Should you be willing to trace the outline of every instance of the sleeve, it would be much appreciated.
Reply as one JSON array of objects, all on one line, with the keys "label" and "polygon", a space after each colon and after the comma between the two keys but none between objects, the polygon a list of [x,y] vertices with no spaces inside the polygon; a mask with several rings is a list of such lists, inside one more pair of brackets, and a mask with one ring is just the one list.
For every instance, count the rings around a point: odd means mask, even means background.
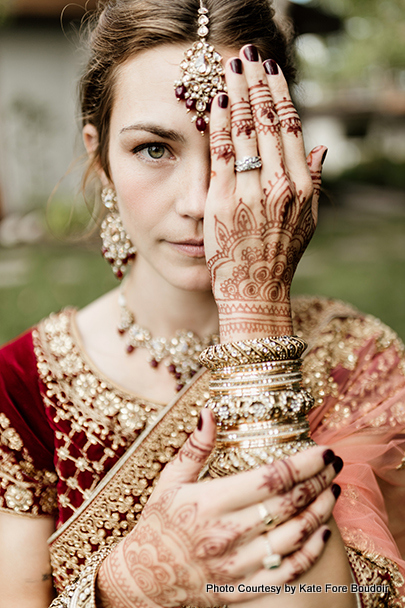
[{"label": "sleeve", "polygon": [[337,480],[343,491],[333,513],[342,535],[365,608],[401,606],[405,593],[404,577],[405,573],[405,519],[403,515],[405,492],[405,354],[403,345],[393,331],[371,316],[333,319],[322,333],[309,355],[306,363],[307,385],[313,373],[315,397],[320,406],[311,413],[310,418],[313,439],[319,444],[331,446],[337,454],[343,458],[345,465]]},{"label": "sleeve", "polygon": [[57,478],[53,463],[53,433],[48,422],[41,394],[31,330],[0,349],[0,510],[14,513],[35,516],[56,515],[56,486]]}]

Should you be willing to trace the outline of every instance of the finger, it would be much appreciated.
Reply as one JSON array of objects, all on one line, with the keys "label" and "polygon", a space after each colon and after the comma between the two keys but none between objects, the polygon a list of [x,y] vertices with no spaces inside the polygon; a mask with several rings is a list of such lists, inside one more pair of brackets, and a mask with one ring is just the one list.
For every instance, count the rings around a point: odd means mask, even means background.
[{"label": "finger", "polygon": [[252,114],[257,135],[257,142],[259,153],[263,161],[263,173],[267,179],[273,180],[276,173],[280,173],[284,166],[283,152],[280,134],[280,126],[274,103],[268,83],[265,71],[257,50],[254,45],[247,45],[241,49],[240,56],[243,63],[243,67],[246,78]]},{"label": "finger", "polygon": [[[258,155],[257,141],[255,128],[250,106],[248,87],[245,76],[243,72],[243,66],[240,58],[231,58],[226,65],[226,79],[231,107],[231,127],[232,139],[235,150],[236,159],[240,160],[246,157]],[[253,173],[259,173],[257,170],[247,172],[238,174],[242,181]]]},{"label": "finger", "polygon": [[[215,479],[210,482],[211,489],[216,493],[216,486],[220,484],[217,491],[219,507],[225,512],[233,511],[254,505],[270,497],[287,492],[297,484],[311,478],[324,470],[335,458],[333,451],[324,447],[317,446],[294,455],[285,460],[266,465],[259,468],[222,479]],[[244,492],[239,491],[241,487],[245,488]]]},{"label": "finger", "polygon": [[264,590],[255,592],[255,597],[259,597],[266,594],[265,585],[282,585],[294,580],[309,570],[316,562],[320,558],[331,535],[330,529],[326,526],[322,526],[308,539],[300,550],[282,559],[281,565],[277,568],[269,570],[261,568],[251,575],[241,579],[234,584],[235,592],[231,593],[227,592],[217,594],[217,598],[221,603],[228,604],[252,600],[252,593],[246,590],[247,587],[256,587]]},{"label": "finger", "polygon": [[335,461],[324,468],[321,472],[309,479],[296,485],[289,491],[283,494],[275,496],[258,504],[230,513],[227,517],[233,524],[237,524],[242,530],[246,529],[250,530],[252,534],[257,533],[262,534],[268,528],[264,521],[262,510],[267,513],[266,520],[270,520],[272,528],[283,528],[283,523],[293,518],[297,519],[298,515],[312,503],[329,488],[333,480],[340,471],[342,466],[342,460],[337,457]]},{"label": "finger", "polygon": [[235,174],[234,170],[235,152],[231,134],[231,126],[229,100],[228,95],[221,93],[214,98],[211,109],[210,124],[210,141],[211,163],[211,187],[215,189],[223,199],[223,193],[233,193],[235,186]]},{"label": "finger", "polygon": [[271,59],[264,61],[263,67],[267,75],[267,81],[271,94],[274,103],[274,107],[280,122],[280,133],[285,163],[290,178],[294,181],[308,177],[308,167],[306,163],[301,121],[291,99],[287,83],[284,76],[276,63]]},{"label": "finger", "polygon": [[196,429],[181,448],[176,458],[165,467],[160,477],[162,484],[171,483],[189,483],[196,482],[199,474],[203,466],[211,452],[215,444],[216,432],[216,426],[212,411],[206,407],[201,410],[199,421]]},{"label": "finger", "polygon": [[322,166],[328,150],[325,146],[318,146],[312,150],[307,157],[306,160],[310,173],[313,185],[312,208],[311,206],[312,217],[316,227],[318,216],[318,210],[321,182],[321,176]]}]

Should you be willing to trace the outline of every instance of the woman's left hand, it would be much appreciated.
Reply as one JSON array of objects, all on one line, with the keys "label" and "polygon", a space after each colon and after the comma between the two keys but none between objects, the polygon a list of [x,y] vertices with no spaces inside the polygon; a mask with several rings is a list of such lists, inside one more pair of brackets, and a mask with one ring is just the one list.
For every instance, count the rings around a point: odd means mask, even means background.
[{"label": "woman's left hand", "polygon": [[[240,58],[231,59],[226,66],[226,79],[229,96],[219,94],[213,102],[211,111],[210,134],[212,173],[204,217],[204,239],[207,262],[211,275],[214,296],[218,305],[221,339],[225,341],[292,333],[290,298],[290,285],[297,266],[315,230],[319,195],[321,167],[326,151],[325,146],[318,146],[305,158],[300,119],[292,103],[285,78],[274,61],[268,59],[263,65],[254,46],[250,45],[241,49]],[[260,156],[262,163],[261,168],[235,173],[235,160]]]}]

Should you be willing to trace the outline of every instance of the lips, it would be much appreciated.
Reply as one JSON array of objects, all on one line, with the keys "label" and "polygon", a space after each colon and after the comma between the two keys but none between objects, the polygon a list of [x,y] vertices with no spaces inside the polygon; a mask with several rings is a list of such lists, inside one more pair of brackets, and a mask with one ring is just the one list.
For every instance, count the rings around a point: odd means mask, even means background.
[{"label": "lips", "polygon": [[190,239],[179,242],[169,242],[170,245],[178,251],[187,255],[191,257],[200,258],[204,258],[205,256],[204,243],[203,239]]}]

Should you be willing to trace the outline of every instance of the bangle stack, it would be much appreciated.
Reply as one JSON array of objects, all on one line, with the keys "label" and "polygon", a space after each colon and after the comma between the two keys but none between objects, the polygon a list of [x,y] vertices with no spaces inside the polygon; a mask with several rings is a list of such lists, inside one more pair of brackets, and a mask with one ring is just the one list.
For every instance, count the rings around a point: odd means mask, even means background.
[{"label": "bangle stack", "polygon": [[314,398],[302,387],[301,356],[307,345],[303,340],[295,336],[272,337],[211,346],[201,354],[200,361],[211,370],[210,398],[207,404],[215,413],[218,427],[217,443],[203,475],[214,477],[232,474],[284,458],[314,445],[311,438],[307,414],[314,405]]}]

